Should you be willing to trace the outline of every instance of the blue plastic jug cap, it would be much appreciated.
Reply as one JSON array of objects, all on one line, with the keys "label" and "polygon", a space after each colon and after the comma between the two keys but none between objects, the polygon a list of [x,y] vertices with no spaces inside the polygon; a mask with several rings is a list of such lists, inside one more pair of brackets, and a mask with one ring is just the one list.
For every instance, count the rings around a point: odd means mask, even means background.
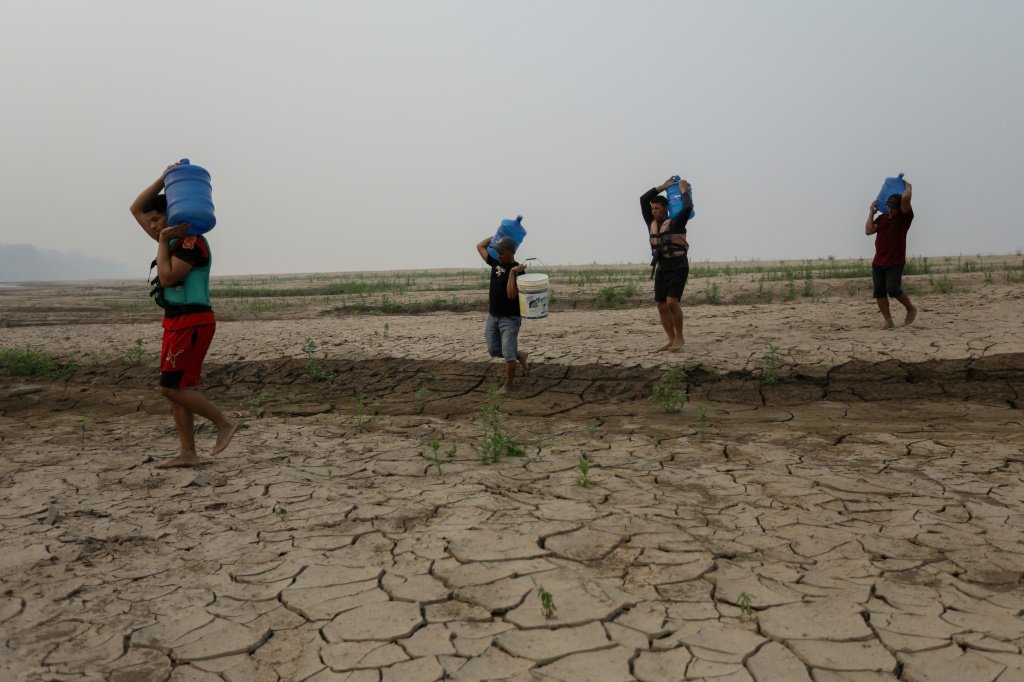
[{"label": "blue plastic jug cap", "polygon": [[904,177],[904,173],[902,172],[901,171],[898,175],[898,179],[902,179]]},{"label": "blue plastic jug cap", "polygon": [[521,223],[522,219],[523,221],[523,216],[521,215],[517,215],[516,219],[515,219],[517,223]]},{"label": "blue plastic jug cap", "polygon": [[180,165],[190,165],[190,160],[187,158],[182,158],[179,162]]}]

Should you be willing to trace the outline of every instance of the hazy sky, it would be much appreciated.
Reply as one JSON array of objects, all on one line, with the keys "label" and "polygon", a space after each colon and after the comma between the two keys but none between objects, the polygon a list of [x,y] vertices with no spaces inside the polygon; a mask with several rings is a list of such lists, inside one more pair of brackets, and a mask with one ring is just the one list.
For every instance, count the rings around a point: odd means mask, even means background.
[{"label": "hazy sky", "polygon": [[637,202],[641,193],[676,172],[692,180],[697,216],[690,226],[691,259],[861,257],[873,254],[873,241],[862,233],[868,206],[885,176],[903,171],[914,186],[915,221],[907,250],[924,255],[1003,253],[1024,248],[1019,202],[1024,181],[1024,2],[1010,1],[764,2],[453,1],[355,2],[8,0],[0,4],[0,150],[0,243],[27,243],[147,266],[155,248],[126,210],[134,198],[171,161],[187,156],[212,172],[218,225],[211,234],[217,274],[477,266],[474,244],[519,212],[529,233],[520,254],[550,263],[642,262],[648,253]]}]

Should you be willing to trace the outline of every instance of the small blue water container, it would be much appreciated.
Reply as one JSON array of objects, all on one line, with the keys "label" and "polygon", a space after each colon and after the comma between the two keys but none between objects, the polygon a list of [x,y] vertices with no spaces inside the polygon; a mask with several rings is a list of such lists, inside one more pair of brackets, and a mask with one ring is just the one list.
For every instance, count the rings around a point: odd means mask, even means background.
[{"label": "small blue water container", "polygon": [[[672,176],[673,183],[666,188],[666,194],[669,204],[669,218],[675,218],[681,212],[683,204],[682,192],[678,184],[681,178],[677,175]],[[689,218],[692,219],[695,215],[695,211],[692,207]],[[691,189],[691,198],[692,196],[692,187]]]},{"label": "small blue water container", "polygon": [[886,213],[886,202],[889,196],[893,194],[902,195],[906,188],[903,178],[905,173],[900,172],[897,177],[887,177],[884,181],[880,192],[877,198],[878,203],[877,210],[882,213]]},{"label": "small blue water container", "polygon": [[186,223],[191,226],[186,234],[199,235],[210,231],[216,224],[212,194],[211,176],[204,168],[190,164],[189,159],[182,159],[178,164],[164,173],[164,184],[168,207],[167,225],[172,226]]},{"label": "small blue water container", "polygon": [[515,220],[503,219],[498,229],[487,250],[489,255],[496,260],[498,260],[498,255],[495,247],[498,241],[506,237],[510,237],[515,241],[517,250],[522,243],[526,235],[526,231],[522,224],[523,217],[520,214]]}]

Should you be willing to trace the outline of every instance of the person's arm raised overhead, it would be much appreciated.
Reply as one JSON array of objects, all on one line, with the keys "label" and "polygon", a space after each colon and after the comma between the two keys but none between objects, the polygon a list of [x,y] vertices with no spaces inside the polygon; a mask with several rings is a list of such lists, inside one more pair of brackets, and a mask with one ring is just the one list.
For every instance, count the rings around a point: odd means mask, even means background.
[{"label": "person's arm raised overhead", "polygon": [[875,233],[877,229],[874,219],[878,204],[878,200],[874,200],[870,205],[869,212],[865,226],[865,235],[871,235]]},{"label": "person's arm raised overhead", "polygon": [[477,244],[476,247],[478,253],[484,261],[485,263],[489,263],[489,255],[487,249],[493,237],[487,237]]},{"label": "person's arm raised overhead", "polygon": [[[132,204],[129,209],[133,216],[145,232],[155,241],[159,241],[159,229],[153,227],[152,223],[147,215],[147,206],[153,202],[164,188],[164,173],[140,193]],[[167,166],[164,172],[178,165],[176,162]]]},{"label": "person's arm raised overhead", "polygon": [[901,212],[907,213],[911,211],[912,189],[911,183],[904,181],[905,189],[901,198]]},{"label": "person's arm raised overhead", "polygon": [[671,178],[658,187],[653,187],[642,195],[640,199],[640,205],[643,218],[645,222],[645,226],[649,227],[654,218],[650,206],[650,202],[663,191],[665,190],[672,181]]}]

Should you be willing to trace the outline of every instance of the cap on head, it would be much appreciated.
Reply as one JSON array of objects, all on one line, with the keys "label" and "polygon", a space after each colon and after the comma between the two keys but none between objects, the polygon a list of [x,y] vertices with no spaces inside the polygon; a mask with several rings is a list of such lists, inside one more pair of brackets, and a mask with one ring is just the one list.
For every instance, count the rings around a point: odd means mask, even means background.
[{"label": "cap on head", "polygon": [[495,250],[500,253],[515,253],[517,246],[515,240],[510,237],[505,237],[499,240],[495,246]]}]

